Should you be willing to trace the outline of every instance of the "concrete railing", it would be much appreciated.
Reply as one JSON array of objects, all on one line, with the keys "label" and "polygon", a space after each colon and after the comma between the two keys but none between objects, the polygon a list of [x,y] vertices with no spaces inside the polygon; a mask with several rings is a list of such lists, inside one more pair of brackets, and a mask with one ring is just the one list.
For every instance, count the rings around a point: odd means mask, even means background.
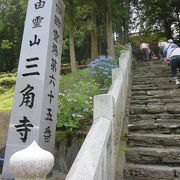
[{"label": "concrete railing", "polygon": [[131,53],[131,47],[129,50],[122,52],[119,59],[119,68],[113,70],[112,75],[112,84],[107,94],[98,95],[94,97],[94,106],[93,123],[81,148],[65,180],[115,180],[115,172],[119,145],[122,128],[125,115],[130,75],[132,58]]}]

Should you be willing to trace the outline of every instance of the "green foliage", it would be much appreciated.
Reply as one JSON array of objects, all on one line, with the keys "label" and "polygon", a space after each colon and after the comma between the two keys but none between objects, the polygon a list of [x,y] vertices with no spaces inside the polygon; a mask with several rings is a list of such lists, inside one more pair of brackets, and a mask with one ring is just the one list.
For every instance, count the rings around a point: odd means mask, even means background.
[{"label": "green foliage", "polygon": [[1,73],[0,76],[0,93],[2,94],[6,92],[13,87],[14,87],[16,79],[16,74],[10,73]]},{"label": "green foliage", "polygon": [[100,56],[97,58],[88,65],[89,69],[91,75],[100,86],[101,87],[109,87],[112,81],[112,70],[113,68],[117,68],[118,66],[116,62],[112,60],[112,57]]},{"label": "green foliage", "polygon": [[126,146],[120,146],[119,151],[119,153],[123,153],[122,152],[124,153],[128,151],[128,147]]},{"label": "green foliage", "polygon": [[13,86],[14,86],[16,80],[16,76],[15,78],[14,74],[9,74],[6,76],[2,75],[4,76],[0,76],[0,86],[4,86],[6,88],[4,89],[11,88]]},{"label": "green foliage", "polygon": [[56,134],[56,142],[60,142],[67,138],[67,136],[66,132],[62,131],[57,131]]},{"label": "green foliage", "polygon": [[[80,127],[82,128],[88,126],[91,122],[92,116],[93,100],[93,96],[97,94],[98,94],[99,91],[97,86],[95,85],[95,81],[93,80],[88,80],[90,81],[85,80],[84,81],[82,77],[82,80],[77,80],[72,83],[74,84],[70,84],[71,89],[68,86],[67,90],[61,91],[59,98],[59,109],[57,123],[57,127],[62,127],[66,129],[71,131]],[[63,78],[61,79],[62,83],[68,79],[67,75],[64,80]]]},{"label": "green foliage", "polygon": [[140,32],[154,32],[154,31],[158,32],[162,32],[166,38],[171,38],[173,33],[177,33],[179,31],[178,28],[179,24],[180,26],[179,17],[179,7],[179,1],[177,0],[170,0],[166,2],[165,2],[161,0],[153,0],[149,1],[141,0],[139,1],[135,0],[133,1],[137,3],[134,4],[134,7],[137,7],[136,11],[137,13],[137,19],[138,17],[140,23],[138,24],[140,28]]},{"label": "green foliage", "polygon": [[[65,75],[61,76],[60,83],[59,105],[59,109],[57,123],[57,127],[66,129],[67,131],[71,131],[81,129],[81,130],[85,129],[91,125],[92,121],[93,96],[102,93],[101,88],[106,88],[110,86],[112,80],[111,78],[112,72],[112,68],[117,67],[118,61],[114,61],[111,57],[101,56],[92,61],[89,65],[89,68]],[[115,51],[115,55],[116,55],[115,59],[118,59],[121,50],[125,50],[125,47],[121,45],[118,45]]]},{"label": "green foliage", "polygon": [[118,64],[119,62],[119,56],[121,52],[121,51],[126,49],[124,45],[119,45],[115,47],[115,63]]},{"label": "green foliage", "polygon": [[[13,97],[14,91],[14,87],[11,88],[0,95],[0,111],[12,110],[10,109],[12,109]],[[3,89],[2,91],[4,91]]]},{"label": "green foliage", "polygon": [[140,45],[142,41],[149,42],[154,42],[158,43],[159,40],[164,40],[166,41],[167,39],[162,33],[158,32],[149,32],[148,34],[144,35],[135,36],[131,36],[130,39],[131,43],[137,46],[141,46]]},{"label": "green foliage", "polygon": [[13,109],[12,108],[13,97],[14,91],[14,87],[16,79],[16,75],[12,73],[7,74],[5,73],[1,73],[0,76],[0,111],[7,110]]},{"label": "green foliage", "polygon": [[16,66],[18,61],[22,36],[24,22],[26,10],[27,2],[26,0],[1,0],[0,5],[0,35],[1,33],[0,40],[0,60],[1,58],[0,65],[0,72],[5,71],[3,72],[12,71]]},{"label": "green foliage", "polygon": [[74,84],[77,82],[82,81],[80,80],[86,81],[90,81],[92,78],[89,74],[87,69],[82,69],[84,70],[80,70],[76,72],[70,73],[66,75],[62,75],[60,78],[60,91],[62,92],[70,90],[73,88],[74,88]]},{"label": "green foliage", "polygon": [[2,40],[1,47],[3,49],[11,49],[13,45],[13,43],[11,42],[8,41],[10,40]]}]

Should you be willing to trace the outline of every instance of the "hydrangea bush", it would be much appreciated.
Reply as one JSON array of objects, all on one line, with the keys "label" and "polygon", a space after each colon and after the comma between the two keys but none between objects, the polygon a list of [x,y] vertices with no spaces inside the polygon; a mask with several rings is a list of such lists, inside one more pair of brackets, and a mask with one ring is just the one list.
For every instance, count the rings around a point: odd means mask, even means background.
[{"label": "hydrangea bush", "polygon": [[78,129],[80,126],[82,130],[82,128],[91,124],[92,122],[93,101],[93,96],[99,93],[99,90],[94,80],[93,79],[89,81],[81,80],[73,85],[72,89],[66,90],[65,91],[60,93],[59,96],[59,108],[57,126],[58,127],[64,128],[71,131],[74,129]]},{"label": "hydrangea bush", "polygon": [[89,71],[90,73],[95,80],[100,86],[101,87],[110,86],[111,84],[112,74],[112,70],[113,68],[117,68],[118,67],[117,62],[113,61],[112,57],[108,56],[99,56],[99,57],[95,59],[89,64],[88,63]]},{"label": "hydrangea bush", "polygon": [[61,77],[60,83],[59,104],[59,109],[57,121],[57,127],[65,129],[68,131],[79,130],[77,129],[84,130],[91,126],[93,118],[93,99],[94,95],[97,95],[102,93],[106,93],[105,90],[110,87],[112,80],[112,69],[118,67],[118,59],[121,48],[115,48],[115,54],[118,54],[118,57],[115,56],[114,60],[109,56],[100,56],[96,58],[88,65],[86,69],[80,70],[75,73],[71,73]]}]

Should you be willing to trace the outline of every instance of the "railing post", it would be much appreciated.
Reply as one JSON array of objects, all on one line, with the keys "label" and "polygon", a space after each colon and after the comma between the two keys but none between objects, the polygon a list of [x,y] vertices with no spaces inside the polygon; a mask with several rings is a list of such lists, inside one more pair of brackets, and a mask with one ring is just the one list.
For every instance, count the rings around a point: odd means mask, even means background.
[{"label": "railing post", "polygon": [[108,142],[108,146],[106,150],[107,154],[108,162],[111,162],[108,164],[108,177],[105,179],[109,179],[114,180],[115,176],[115,139],[116,141],[115,132],[115,125],[116,127],[115,118],[115,102],[113,96],[107,94],[104,94],[100,95],[96,95],[94,98],[94,103],[93,116],[93,120],[96,121],[96,119],[101,118],[99,117],[104,117],[112,121],[111,133]]},{"label": "railing post", "polygon": [[16,180],[45,180],[47,175],[49,174],[52,169],[54,164],[54,156],[49,152],[40,148],[36,142],[37,141],[33,141],[33,142],[31,145],[24,149],[13,154],[10,159],[9,162],[10,171],[12,172],[15,177]]},{"label": "railing post", "polygon": [[113,83],[116,79],[119,79],[122,74],[121,75],[121,71],[120,68],[115,68],[117,69],[112,69],[112,85]]}]

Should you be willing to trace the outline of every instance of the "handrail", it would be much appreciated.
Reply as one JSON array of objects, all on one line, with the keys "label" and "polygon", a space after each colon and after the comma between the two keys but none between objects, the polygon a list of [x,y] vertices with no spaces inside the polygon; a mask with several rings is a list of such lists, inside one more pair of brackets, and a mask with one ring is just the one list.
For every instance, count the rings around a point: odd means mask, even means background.
[{"label": "handrail", "polygon": [[[88,180],[96,179],[100,176],[103,176],[103,172],[99,172],[97,171],[99,164],[103,164],[104,159],[106,159],[106,147],[105,149],[106,144],[107,144],[111,129],[111,121],[106,118],[102,117],[97,119],[96,119],[89,131],[89,132],[76,158],[72,167],[71,166],[71,170],[66,178],[66,179],[77,180],[83,180],[81,179]],[[98,131],[101,129],[103,131]]]},{"label": "handrail", "polygon": [[85,140],[75,160],[65,180],[115,180],[115,172],[117,160],[119,143],[120,141],[120,136],[122,129],[125,113],[128,91],[131,67],[131,63],[132,59],[131,54],[131,47],[126,51],[122,52],[119,61],[119,68],[113,70],[112,75],[112,84],[107,94],[98,95],[94,97],[93,123],[90,130],[87,135]]}]

